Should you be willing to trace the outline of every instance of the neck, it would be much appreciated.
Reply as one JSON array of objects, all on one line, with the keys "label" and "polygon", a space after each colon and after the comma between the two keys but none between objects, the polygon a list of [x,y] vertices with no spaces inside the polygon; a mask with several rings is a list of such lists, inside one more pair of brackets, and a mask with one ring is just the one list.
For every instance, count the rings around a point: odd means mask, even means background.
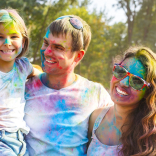
[{"label": "neck", "polygon": [[1,60],[0,61],[0,71],[5,72],[3,73],[7,73],[12,70],[13,66],[15,61],[8,62]]},{"label": "neck", "polygon": [[120,106],[116,104],[114,104],[114,112],[115,124],[119,126],[116,126],[120,128],[122,127],[124,123],[128,121],[127,117],[128,115],[134,108],[130,107],[126,107]]},{"label": "neck", "polygon": [[44,85],[50,88],[60,90],[58,89],[64,88],[71,85],[76,79],[76,77],[75,73],[71,72],[73,73],[69,73],[64,75],[50,75],[46,73],[45,72],[43,76],[42,74],[42,81]]}]

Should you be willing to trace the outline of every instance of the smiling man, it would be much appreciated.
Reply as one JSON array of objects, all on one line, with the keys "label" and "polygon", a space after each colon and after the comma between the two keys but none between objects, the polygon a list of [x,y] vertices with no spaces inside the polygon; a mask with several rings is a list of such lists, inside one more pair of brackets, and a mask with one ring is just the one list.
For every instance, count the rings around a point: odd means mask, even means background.
[{"label": "smiling man", "polygon": [[88,141],[87,137],[89,116],[96,108],[113,104],[109,95],[102,85],[88,80],[74,73],[74,69],[82,59],[89,45],[91,38],[91,33],[89,25],[78,16],[70,15],[72,16],[64,16],[60,17],[51,23],[47,29],[46,34],[43,39],[43,44],[41,48],[41,52],[42,68],[44,72],[40,75],[29,80],[26,85],[26,99],[27,101],[25,111],[25,120],[30,128],[30,132],[26,138],[28,148],[30,156],[40,155],[41,156],[82,156],[86,155],[86,145]]}]

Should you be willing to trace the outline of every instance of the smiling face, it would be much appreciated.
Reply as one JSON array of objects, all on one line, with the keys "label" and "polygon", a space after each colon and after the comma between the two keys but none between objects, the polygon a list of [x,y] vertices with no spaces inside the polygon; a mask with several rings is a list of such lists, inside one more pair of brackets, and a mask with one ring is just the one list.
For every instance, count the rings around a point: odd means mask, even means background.
[{"label": "smiling face", "polygon": [[73,71],[76,65],[76,63],[75,59],[77,55],[77,52],[71,52],[71,47],[72,39],[71,41],[71,36],[69,33],[66,37],[61,35],[60,35],[57,37],[52,35],[52,33],[48,30],[44,38],[44,42],[41,49],[41,53],[42,67],[43,71],[49,74],[54,74],[52,75],[59,74],[65,74],[69,73]]},{"label": "smiling face", "polygon": [[0,63],[9,62],[14,62],[15,58],[21,53],[22,49],[22,48],[24,45],[23,38],[19,30],[11,23],[5,26],[1,22],[0,27]]},{"label": "smiling face", "polygon": [[[129,84],[129,76],[128,76],[121,80],[119,80],[113,76],[111,82],[111,97],[114,103],[119,105],[126,106],[132,106],[133,104],[134,108],[144,96],[146,91],[146,87],[139,91],[133,89]],[[131,57],[126,59],[120,64],[131,73],[142,78],[143,79],[145,79],[146,76],[146,72],[145,68],[141,62],[137,59],[133,57]]]}]

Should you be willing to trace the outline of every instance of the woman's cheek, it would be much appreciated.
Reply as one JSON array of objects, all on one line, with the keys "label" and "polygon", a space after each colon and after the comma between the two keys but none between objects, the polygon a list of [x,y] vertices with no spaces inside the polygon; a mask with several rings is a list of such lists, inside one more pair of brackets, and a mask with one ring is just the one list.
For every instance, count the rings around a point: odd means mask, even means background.
[{"label": "woman's cheek", "polygon": [[113,76],[111,80],[111,84],[117,81],[118,79],[117,78]]}]

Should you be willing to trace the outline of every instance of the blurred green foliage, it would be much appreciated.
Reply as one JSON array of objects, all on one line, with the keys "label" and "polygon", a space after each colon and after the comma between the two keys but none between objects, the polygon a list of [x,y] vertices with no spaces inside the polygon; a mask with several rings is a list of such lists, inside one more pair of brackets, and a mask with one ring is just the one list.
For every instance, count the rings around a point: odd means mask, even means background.
[{"label": "blurred green foliage", "polygon": [[91,26],[92,34],[92,39],[89,47],[81,63],[76,67],[75,72],[93,81],[99,82],[104,85],[108,90],[109,84],[112,74],[112,68],[113,64],[123,53],[129,46],[134,45],[142,45],[150,47],[152,50],[156,51],[156,1],[152,0],[116,0],[116,4],[113,5],[117,9],[123,9],[127,18],[126,23],[119,22],[112,25],[109,24],[109,18],[104,10],[99,12],[95,9],[89,12],[88,7],[91,2],[90,0],[81,0],[81,4],[79,0],[13,0],[6,0],[8,1],[0,0],[0,8],[12,8],[16,9],[23,18],[28,28],[30,36],[30,43],[29,52],[27,56],[32,62],[32,63],[40,65],[40,54],[39,52],[42,45],[44,35],[46,31],[46,27],[54,20],[58,17],[63,15],[74,14],[79,16],[87,22]]}]

